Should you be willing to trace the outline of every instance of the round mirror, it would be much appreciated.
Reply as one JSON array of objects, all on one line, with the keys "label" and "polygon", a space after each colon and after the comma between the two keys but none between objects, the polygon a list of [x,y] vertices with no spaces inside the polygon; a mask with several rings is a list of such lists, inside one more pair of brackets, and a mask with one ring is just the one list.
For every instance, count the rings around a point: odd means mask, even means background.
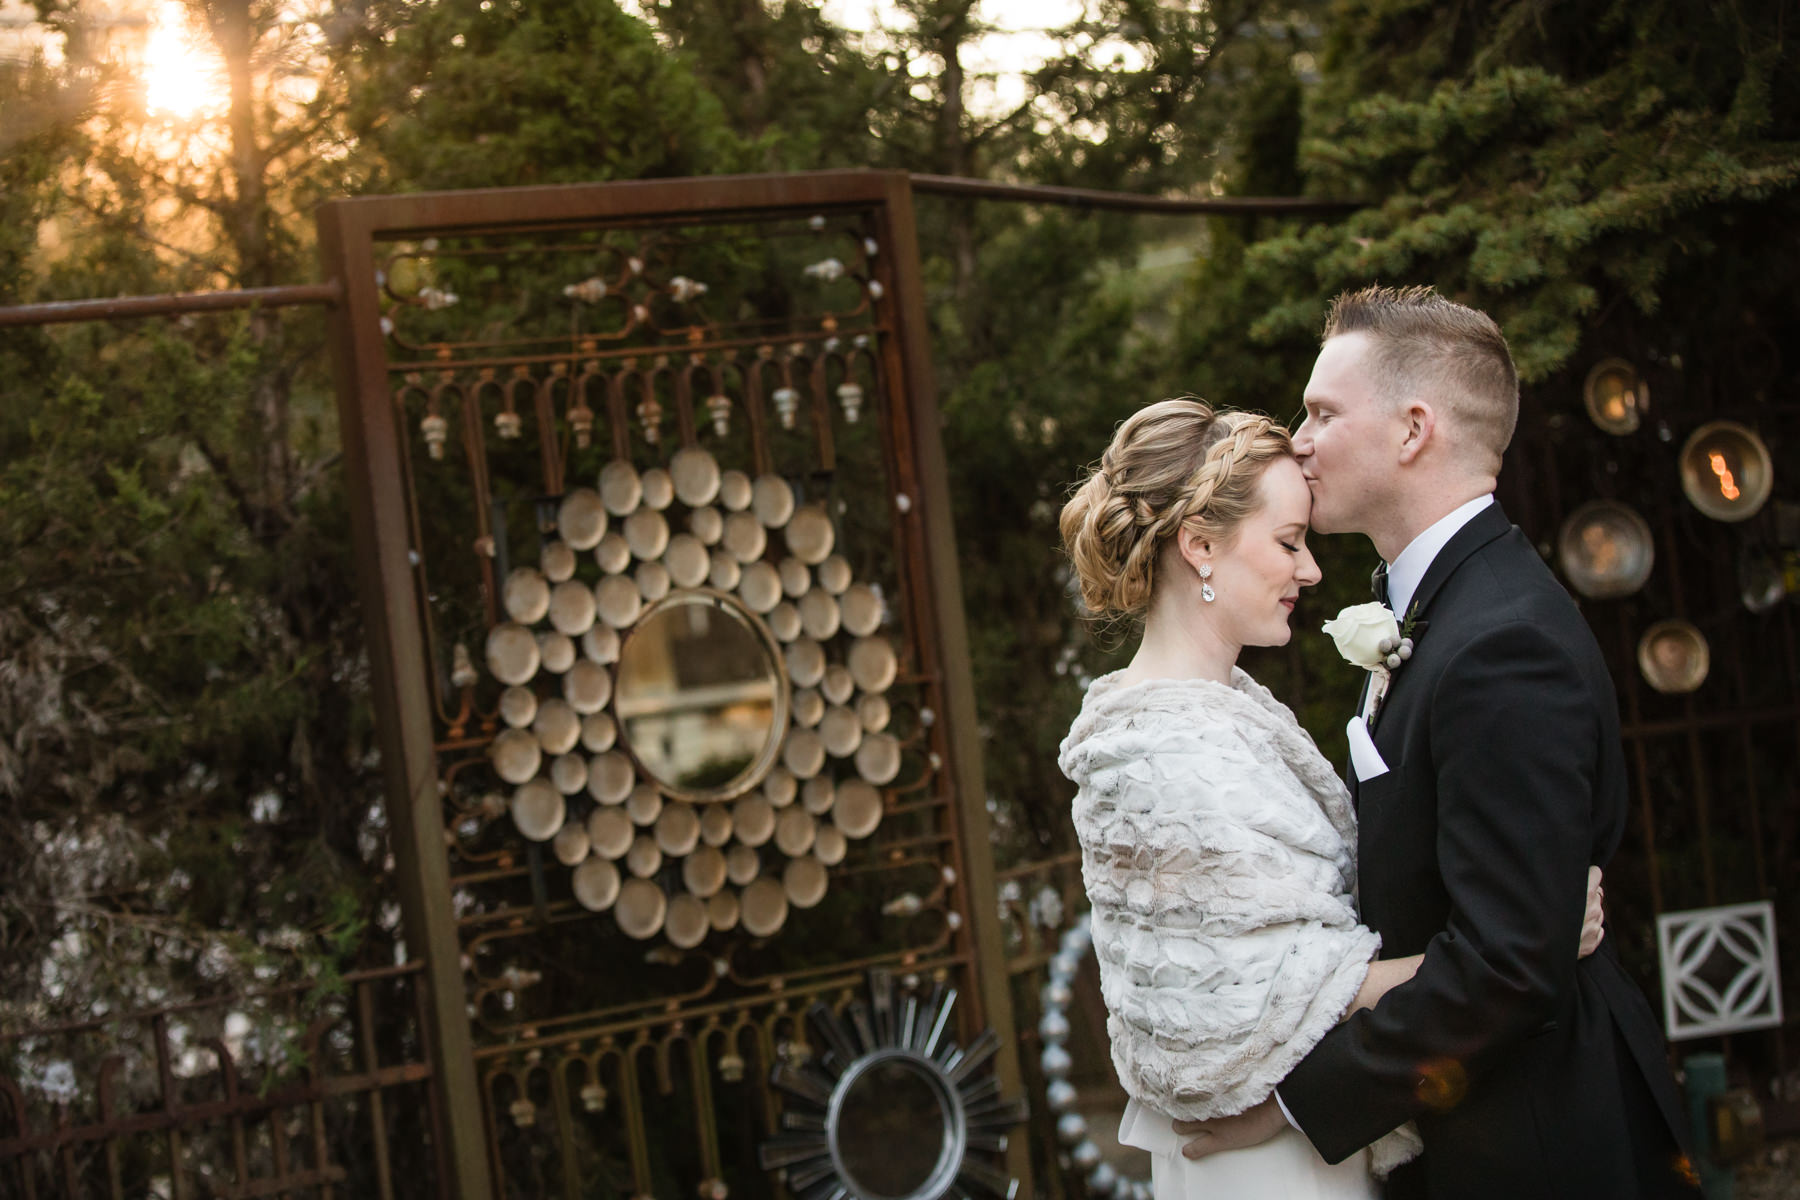
[{"label": "round mirror", "polygon": [[766,628],[733,598],[707,590],[676,592],[645,612],[628,634],[620,650],[613,704],[621,738],[648,777],[670,794],[691,799],[718,799],[736,795],[758,782],[774,760],[787,728],[788,692],[775,643]]},{"label": "round mirror", "polygon": [[1688,499],[1704,515],[1722,522],[1745,521],[1761,510],[1772,491],[1773,462],[1765,443],[1755,431],[1737,422],[1720,420],[1700,427],[1686,441],[1680,457],[1681,484]]},{"label": "round mirror", "polygon": [[1616,501],[1594,500],[1581,506],[1567,518],[1560,531],[1558,557],[1566,577],[1577,592],[1591,598],[1610,598],[1628,595],[1643,587],[1654,565],[1654,543],[1648,524],[1634,509]]},{"label": "round mirror", "polygon": [[827,1121],[831,1154],[842,1182],[858,1200],[902,1200],[939,1195],[955,1173],[963,1155],[964,1128],[959,1104],[943,1086],[940,1072],[904,1053],[873,1055],[857,1062],[836,1087]]}]

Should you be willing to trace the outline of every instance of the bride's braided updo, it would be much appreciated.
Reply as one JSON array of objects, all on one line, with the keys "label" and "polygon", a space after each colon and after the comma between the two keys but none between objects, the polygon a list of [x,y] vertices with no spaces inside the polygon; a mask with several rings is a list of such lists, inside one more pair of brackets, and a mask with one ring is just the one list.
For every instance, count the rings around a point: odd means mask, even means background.
[{"label": "bride's braided updo", "polygon": [[1265,416],[1233,411],[1215,413],[1207,403],[1191,399],[1170,399],[1151,404],[1121,424],[1097,468],[1090,471],[1061,512],[1060,527],[1064,546],[1075,567],[1084,605],[1094,616],[1133,616],[1149,609],[1160,552],[1181,525],[1186,522],[1207,542],[1225,542],[1259,503],[1257,482],[1268,463],[1293,453],[1288,433]]}]

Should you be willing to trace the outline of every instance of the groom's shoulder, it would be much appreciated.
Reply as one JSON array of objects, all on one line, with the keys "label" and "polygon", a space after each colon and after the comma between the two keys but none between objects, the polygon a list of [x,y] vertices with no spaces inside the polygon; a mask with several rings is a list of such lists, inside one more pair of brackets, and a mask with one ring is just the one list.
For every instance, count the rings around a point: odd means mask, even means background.
[{"label": "groom's shoulder", "polygon": [[1546,630],[1573,635],[1579,632],[1591,640],[1591,634],[1578,606],[1537,550],[1517,527],[1477,550],[1446,584],[1444,598],[1448,608],[1466,613],[1480,612],[1482,625],[1509,619],[1544,626]]}]

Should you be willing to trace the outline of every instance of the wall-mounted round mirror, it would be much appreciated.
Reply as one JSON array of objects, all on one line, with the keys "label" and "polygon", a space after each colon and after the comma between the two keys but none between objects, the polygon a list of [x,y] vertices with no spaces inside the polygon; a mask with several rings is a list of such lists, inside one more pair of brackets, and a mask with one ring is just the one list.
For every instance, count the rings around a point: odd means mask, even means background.
[{"label": "wall-mounted round mirror", "polygon": [[734,796],[759,782],[775,759],[788,724],[788,687],[774,638],[735,598],[707,590],[674,592],[639,618],[620,648],[614,707],[621,738],[646,775],[671,794],[700,801]]},{"label": "wall-mounted round mirror", "polygon": [[860,1200],[900,1200],[941,1195],[962,1161],[965,1130],[960,1100],[946,1084],[940,1067],[904,1050],[867,1055],[851,1066],[834,1090],[827,1117],[829,1147],[842,1183]]},{"label": "wall-mounted round mirror", "polygon": [[1679,460],[1683,491],[1692,504],[1707,517],[1724,522],[1744,521],[1759,512],[1772,491],[1773,460],[1764,442],[1755,431],[1735,421],[1722,420],[1709,423],[1696,430],[1685,443]]},{"label": "wall-mounted round mirror", "polygon": [[1652,687],[1665,694],[1683,694],[1695,691],[1704,683],[1710,669],[1710,651],[1704,635],[1688,621],[1673,619],[1658,622],[1645,631],[1638,645],[1638,660],[1641,674]]},{"label": "wall-mounted round mirror", "polygon": [[1602,430],[1616,436],[1628,435],[1638,429],[1643,415],[1648,406],[1648,389],[1630,362],[1616,358],[1609,358],[1595,365],[1590,371],[1584,383],[1584,403],[1591,420]]},{"label": "wall-mounted round mirror", "polygon": [[1654,565],[1654,542],[1648,525],[1636,511],[1617,501],[1595,500],[1582,505],[1565,520],[1559,535],[1558,559],[1572,587],[1584,597],[1607,598],[1629,595],[1643,586]]}]

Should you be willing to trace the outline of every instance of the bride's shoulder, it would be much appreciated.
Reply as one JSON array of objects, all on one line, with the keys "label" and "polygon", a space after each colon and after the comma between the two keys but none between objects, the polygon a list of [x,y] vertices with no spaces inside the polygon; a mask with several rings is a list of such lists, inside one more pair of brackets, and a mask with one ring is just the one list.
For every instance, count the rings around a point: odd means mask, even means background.
[{"label": "bride's shoulder", "polygon": [[1244,741],[1245,709],[1234,687],[1199,679],[1133,679],[1119,671],[1095,680],[1088,688],[1081,709],[1061,747],[1065,769],[1074,760],[1142,755],[1150,749],[1219,748]]}]

